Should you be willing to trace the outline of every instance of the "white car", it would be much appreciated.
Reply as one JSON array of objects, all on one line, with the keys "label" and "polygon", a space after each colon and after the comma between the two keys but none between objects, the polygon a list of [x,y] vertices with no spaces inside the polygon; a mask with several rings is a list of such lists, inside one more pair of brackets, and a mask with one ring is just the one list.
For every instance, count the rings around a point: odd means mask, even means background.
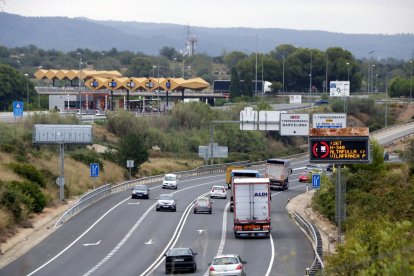
[{"label": "white car", "polygon": [[178,183],[177,175],[173,174],[166,174],[163,179],[162,186],[163,189],[167,188],[172,189],[177,189],[178,187],[177,183]]},{"label": "white car", "polygon": [[227,197],[227,192],[225,187],[223,186],[213,186],[211,190],[210,191],[210,198],[222,198],[226,199]]}]

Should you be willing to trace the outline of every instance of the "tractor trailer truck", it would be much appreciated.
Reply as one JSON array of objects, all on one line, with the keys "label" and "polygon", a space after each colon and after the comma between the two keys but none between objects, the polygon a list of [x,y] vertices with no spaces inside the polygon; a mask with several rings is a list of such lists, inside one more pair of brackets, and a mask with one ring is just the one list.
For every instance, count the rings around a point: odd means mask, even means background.
[{"label": "tractor trailer truck", "polygon": [[233,211],[234,217],[234,225],[233,229],[236,238],[247,237],[269,237],[271,229],[271,206],[270,181],[266,178],[235,178],[233,181],[233,187],[232,191],[234,202],[234,207]]}]

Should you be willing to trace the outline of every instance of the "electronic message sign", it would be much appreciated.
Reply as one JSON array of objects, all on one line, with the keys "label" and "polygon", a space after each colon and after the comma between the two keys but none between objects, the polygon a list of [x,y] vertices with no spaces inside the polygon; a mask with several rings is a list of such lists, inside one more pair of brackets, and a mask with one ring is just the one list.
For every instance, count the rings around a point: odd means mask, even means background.
[{"label": "electronic message sign", "polygon": [[[333,163],[337,164],[368,163],[370,162],[370,145],[368,132],[363,128],[343,128],[336,131],[328,130],[330,131],[322,131],[319,129],[311,129],[311,134],[309,137],[309,144],[310,162],[315,163]],[[342,134],[342,136],[338,135]]]}]

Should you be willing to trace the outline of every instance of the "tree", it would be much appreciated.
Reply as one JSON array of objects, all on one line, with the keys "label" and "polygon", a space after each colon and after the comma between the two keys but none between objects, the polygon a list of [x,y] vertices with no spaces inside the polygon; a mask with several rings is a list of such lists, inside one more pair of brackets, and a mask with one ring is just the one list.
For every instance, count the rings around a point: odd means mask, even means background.
[{"label": "tree", "polygon": [[130,76],[149,77],[153,65],[150,59],[146,57],[135,57],[131,62],[131,64],[125,74],[128,76]]},{"label": "tree", "polygon": [[180,55],[178,51],[176,51],[174,47],[170,47],[164,46],[165,47],[161,48],[159,52],[161,56],[164,56],[170,60],[170,61],[173,60],[174,57],[176,57]]},{"label": "tree", "polygon": [[231,70],[231,75],[230,94],[230,99],[233,100],[236,98],[241,96],[240,81],[237,70],[234,66]]},{"label": "tree", "polygon": [[227,66],[228,68],[232,68],[236,66],[237,65],[239,61],[247,59],[248,57],[245,53],[238,51],[233,51],[224,57],[224,62]]},{"label": "tree", "polygon": [[[1,78],[0,87],[0,98],[2,99],[0,102],[0,110],[3,111],[10,110],[10,105],[11,107],[13,101],[22,101],[26,99],[27,79],[23,74],[21,74],[11,66],[4,64],[0,64],[0,80]],[[31,93],[33,88],[29,81],[29,96]]]},{"label": "tree", "polygon": [[133,133],[129,133],[122,137],[118,145],[117,159],[119,166],[125,167],[127,160],[134,160],[135,167],[131,170],[134,174],[138,172],[140,165],[148,160],[149,154],[147,150],[144,145],[144,140],[142,136],[138,134]]}]

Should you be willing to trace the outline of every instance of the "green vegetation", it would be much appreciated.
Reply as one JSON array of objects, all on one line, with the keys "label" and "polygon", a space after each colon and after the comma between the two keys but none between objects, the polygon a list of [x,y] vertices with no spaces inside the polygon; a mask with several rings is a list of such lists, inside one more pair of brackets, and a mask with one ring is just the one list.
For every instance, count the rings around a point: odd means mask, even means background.
[{"label": "green vegetation", "polygon": [[[375,142],[373,148],[374,156],[372,164],[356,165],[347,165],[343,171],[346,179],[346,186],[347,218],[345,225],[346,238],[344,243],[337,248],[337,253],[327,257],[327,265],[325,271],[327,275],[412,275],[414,271],[414,224],[414,184],[412,171],[407,168],[413,164],[407,165],[403,163],[391,163],[385,164],[383,160],[383,149]],[[329,179],[325,178],[323,188],[315,194],[313,206],[333,221],[335,214],[335,192],[334,185]]]}]

